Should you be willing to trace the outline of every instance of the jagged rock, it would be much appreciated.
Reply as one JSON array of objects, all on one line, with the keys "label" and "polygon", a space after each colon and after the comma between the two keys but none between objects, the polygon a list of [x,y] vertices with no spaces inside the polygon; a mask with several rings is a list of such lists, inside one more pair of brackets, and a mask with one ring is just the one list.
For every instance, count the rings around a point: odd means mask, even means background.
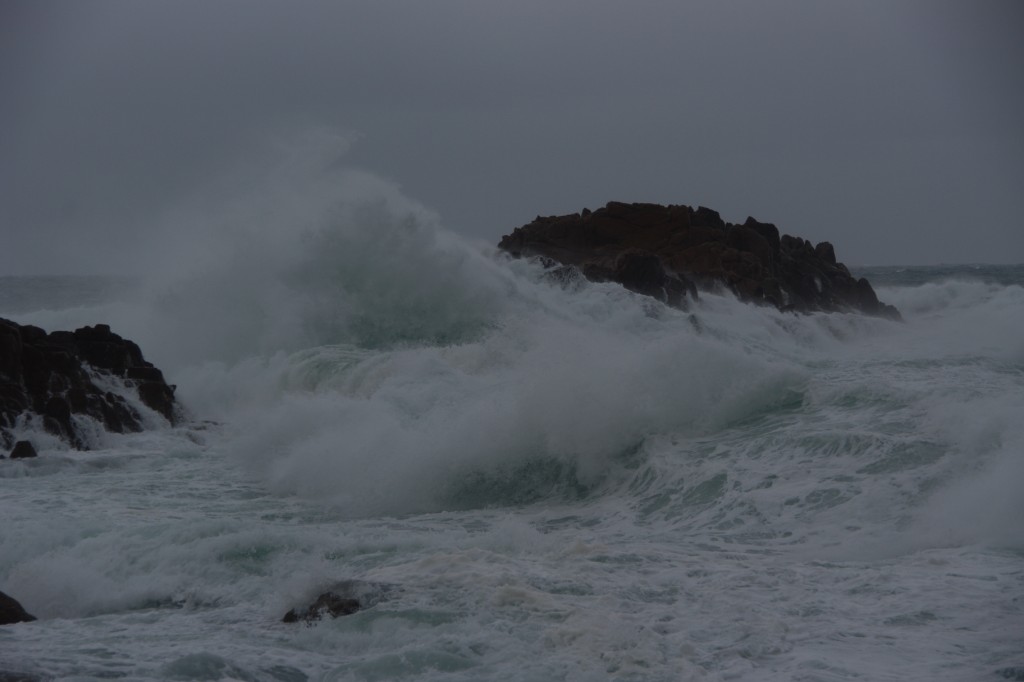
[{"label": "jagged rock", "polygon": [[613,267],[609,268],[601,264],[591,263],[585,264],[582,271],[584,276],[593,281],[613,281],[621,284],[628,290],[653,297],[670,305],[682,308],[687,294],[696,297],[696,289],[693,283],[679,276],[666,272],[660,259],[652,254],[638,251],[628,251],[621,254],[615,259]]},{"label": "jagged rock", "polygon": [[807,311],[854,311],[898,319],[896,308],[880,302],[866,279],[855,280],[844,264],[837,262],[832,244],[824,241],[815,246],[800,238],[780,234],[775,225],[748,218],[741,226],[725,222],[717,212],[706,207],[610,202],[602,209],[561,216],[541,217],[503,237],[498,247],[517,257],[538,256],[554,264],[576,267],[589,280],[618,282],[632,291],[654,297],[676,307],[685,307],[688,298],[696,299],[698,286],[707,290],[725,286],[744,301],[773,305],[784,310]]},{"label": "jagged rock", "polygon": [[76,330],[47,333],[38,327],[22,325],[0,318],[0,438],[8,447],[13,438],[10,432],[19,416],[27,412],[40,416],[45,429],[79,449],[87,446],[75,423],[74,415],[87,415],[97,420],[109,431],[121,433],[142,430],[141,415],[122,397],[97,385],[99,374],[116,377],[137,390],[141,402],[162,415],[173,424],[177,419],[177,406],[174,399],[174,387],[166,384],[160,371],[144,359],[138,345],[112,332],[108,325],[101,324]]},{"label": "jagged rock", "polygon": [[26,612],[19,602],[5,593],[0,592],[0,625],[14,624],[14,623],[34,621],[37,618]]},{"label": "jagged rock", "polygon": [[10,459],[25,458],[31,458],[39,456],[31,442],[23,440],[16,442],[12,450],[9,455]]}]

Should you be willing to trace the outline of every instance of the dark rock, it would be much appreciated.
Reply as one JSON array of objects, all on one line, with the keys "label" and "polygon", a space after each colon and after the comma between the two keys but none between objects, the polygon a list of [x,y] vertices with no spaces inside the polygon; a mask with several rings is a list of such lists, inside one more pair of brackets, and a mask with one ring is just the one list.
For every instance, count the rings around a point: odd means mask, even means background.
[{"label": "dark rock", "polygon": [[774,254],[778,254],[781,249],[780,238],[780,234],[776,226],[770,223],[761,223],[753,218],[748,216],[743,226],[753,230],[767,240]]},{"label": "dark rock", "polygon": [[30,403],[23,386],[19,383],[0,380],[0,428],[13,426],[15,422],[13,417],[30,408]]},{"label": "dark rock", "polygon": [[21,381],[21,359],[23,346],[20,332],[10,325],[0,324],[0,376],[9,377],[13,380]]},{"label": "dark rock", "polygon": [[831,264],[836,265],[836,258],[832,244],[828,242],[821,242],[815,246],[815,254],[819,259]]},{"label": "dark rock", "polygon": [[690,223],[691,227],[703,227],[701,226],[724,229],[725,225],[718,212],[700,205],[694,212],[691,208],[690,215]]},{"label": "dark rock", "polygon": [[282,622],[290,623],[302,621],[310,625],[327,615],[333,618],[352,614],[374,606],[388,597],[395,588],[391,585],[353,580],[347,580],[333,584],[308,605],[292,609],[283,617]]},{"label": "dark rock", "polygon": [[587,263],[582,271],[586,278],[598,282],[612,281],[621,284],[628,290],[655,298],[675,307],[683,307],[687,294],[696,297],[696,288],[692,282],[666,271],[660,259],[650,253],[631,251],[619,255],[611,268],[599,263]]},{"label": "dark rock", "polygon": [[27,613],[18,601],[3,592],[0,592],[0,625],[12,624],[22,622],[28,622],[36,620],[35,617]]},{"label": "dark rock", "polygon": [[88,446],[76,423],[75,415],[87,415],[100,422],[108,431],[122,433],[142,430],[142,416],[123,398],[99,387],[94,379],[107,375],[121,380],[128,389],[135,388],[142,403],[160,414],[173,424],[177,419],[178,409],[174,399],[174,389],[165,382],[161,371],[145,360],[137,344],[119,336],[102,324],[75,330],[47,333],[39,328],[0,319],[0,440],[6,446],[12,438],[9,430],[24,413],[37,415],[46,430],[58,436],[77,449]]},{"label": "dark rock", "polygon": [[169,421],[173,423],[175,406],[174,397],[174,388],[161,381],[146,381],[138,384],[138,390],[141,401],[148,407],[161,414]]},{"label": "dark rock", "polygon": [[292,609],[283,617],[282,622],[288,623],[302,621],[310,623],[319,620],[326,614],[334,618],[355,613],[360,610],[361,606],[358,600],[350,597],[343,597],[333,592],[324,592],[313,603],[304,609]]},{"label": "dark rock", "polygon": [[164,382],[163,373],[157,368],[150,366],[133,366],[126,369],[125,376],[129,379],[144,382]]},{"label": "dark rock", "polygon": [[614,281],[618,282],[631,291],[651,296],[674,307],[682,307],[688,293],[696,298],[696,288],[694,284],[682,277],[666,272],[660,259],[652,254],[639,252],[628,252],[618,257],[614,274]]},{"label": "dark rock", "polygon": [[38,457],[37,453],[31,442],[25,440],[21,440],[16,442],[9,456],[12,459]]},{"label": "dark rock", "polygon": [[635,292],[655,298],[675,307],[685,308],[687,299],[695,299],[698,287],[711,290],[726,287],[743,301],[772,305],[785,311],[853,311],[896,319],[900,317],[895,308],[880,302],[867,280],[855,280],[844,265],[836,260],[834,249],[827,241],[814,246],[802,238],[779,234],[777,226],[748,217],[742,226],[726,223],[717,212],[702,206],[695,209],[687,206],[611,202],[601,209],[563,216],[541,217],[503,237],[498,246],[515,257],[541,257],[547,266],[574,266],[588,279],[595,281],[614,281]]}]

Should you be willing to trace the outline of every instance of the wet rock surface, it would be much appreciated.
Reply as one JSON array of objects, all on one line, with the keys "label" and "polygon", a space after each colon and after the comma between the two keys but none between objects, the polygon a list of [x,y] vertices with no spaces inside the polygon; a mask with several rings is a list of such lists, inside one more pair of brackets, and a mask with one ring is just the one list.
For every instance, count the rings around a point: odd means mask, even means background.
[{"label": "wet rock surface", "polygon": [[30,441],[21,440],[16,442],[10,454],[10,459],[29,458],[37,457],[38,454]]},{"label": "wet rock surface", "polygon": [[326,616],[333,618],[350,615],[373,606],[386,599],[392,590],[392,586],[353,580],[336,583],[321,593],[311,603],[288,610],[281,621],[287,623],[303,622],[312,625]]},{"label": "wet rock surface", "polygon": [[342,596],[333,592],[326,592],[319,595],[315,601],[307,607],[289,610],[282,619],[282,622],[289,623],[302,621],[307,622],[313,622],[319,620],[325,615],[336,617],[353,614],[361,609],[361,603],[356,599]]},{"label": "wet rock surface", "polygon": [[107,325],[86,326],[73,331],[57,331],[49,333],[35,326],[23,325],[0,318],[0,445],[6,448],[16,447],[11,429],[25,413],[39,417],[45,429],[78,449],[85,449],[88,442],[73,418],[77,415],[87,415],[98,421],[108,431],[119,433],[140,431],[143,427],[141,414],[122,395],[103,387],[105,377],[113,377],[138,394],[140,401],[173,424],[178,420],[178,407],[174,398],[174,387],[166,383],[160,370],[145,360],[137,344],[113,333]]}]

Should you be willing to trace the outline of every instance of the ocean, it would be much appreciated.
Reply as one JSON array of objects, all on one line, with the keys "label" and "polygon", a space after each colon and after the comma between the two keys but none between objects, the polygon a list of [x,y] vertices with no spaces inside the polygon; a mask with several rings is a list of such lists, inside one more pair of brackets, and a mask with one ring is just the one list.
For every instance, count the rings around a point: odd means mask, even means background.
[{"label": "ocean", "polygon": [[[850,680],[1024,680],[1024,265],[857,268],[904,317],[903,323],[851,314],[786,314],[709,292],[684,312],[608,284],[551,282],[537,264],[512,260],[446,231],[419,208],[387,196],[369,201],[343,200],[288,230],[245,225],[211,239],[191,258],[127,277],[1,277],[0,316],[54,330],[107,322],[165,372],[190,419],[173,428],[156,417],[144,433],[120,435],[93,428],[89,451],[72,451],[28,422],[19,428],[41,453],[35,460],[0,460],[0,587],[40,620],[0,628],[0,679],[67,680]],[[338,584],[361,595],[367,609],[310,625],[281,623],[282,615]]]}]

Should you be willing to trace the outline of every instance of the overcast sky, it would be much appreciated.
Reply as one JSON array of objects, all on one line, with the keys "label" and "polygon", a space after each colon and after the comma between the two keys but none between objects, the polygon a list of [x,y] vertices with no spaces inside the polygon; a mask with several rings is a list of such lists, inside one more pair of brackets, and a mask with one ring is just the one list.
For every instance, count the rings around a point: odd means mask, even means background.
[{"label": "overcast sky", "polygon": [[1024,262],[1024,5],[1020,0],[792,0],[610,1],[606,0],[246,2],[196,1],[0,1],[0,274],[131,271],[177,206],[215,185],[214,178],[260,154],[269,139],[308,129],[340,131],[354,141],[343,162],[395,181],[406,195],[435,210],[446,227],[489,243],[536,216],[573,212],[615,200],[706,205],[736,223],[750,215],[813,241],[829,240],[847,264],[926,264],[942,262]]}]

